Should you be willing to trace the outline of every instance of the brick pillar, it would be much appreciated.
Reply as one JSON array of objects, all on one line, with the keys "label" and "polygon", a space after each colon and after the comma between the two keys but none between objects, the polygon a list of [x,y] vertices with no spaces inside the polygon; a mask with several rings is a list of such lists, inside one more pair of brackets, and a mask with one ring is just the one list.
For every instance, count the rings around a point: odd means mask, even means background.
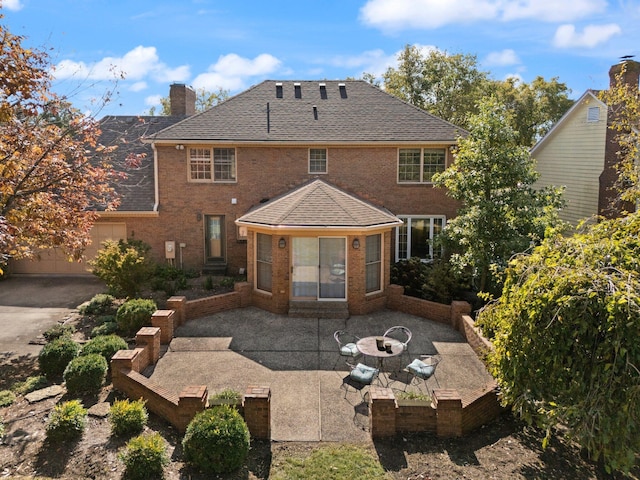
[{"label": "brick pillar", "polygon": [[396,410],[397,406],[395,397],[392,390],[393,389],[376,386],[370,386],[370,410],[371,434],[372,438],[388,437],[396,435]]},{"label": "brick pillar", "polygon": [[157,327],[143,327],[136,333],[136,346],[142,347],[148,349],[147,359],[149,363],[155,365],[159,359],[160,353],[160,346],[161,330]]},{"label": "brick pillar", "polygon": [[246,282],[237,282],[234,286],[234,291],[240,294],[240,308],[245,308],[243,307],[251,306],[251,294],[252,288],[250,283]]},{"label": "brick pillar", "polygon": [[175,313],[173,310],[156,310],[152,315],[151,320],[152,326],[160,328],[161,332],[160,340],[162,344],[169,344],[173,338],[174,325]]},{"label": "brick pillar", "polygon": [[208,399],[208,390],[206,386],[202,385],[185,387],[180,393],[178,401],[178,409],[179,425],[176,426],[180,432],[184,432],[190,422],[195,416],[198,413],[205,409]]},{"label": "brick pillar", "polygon": [[248,386],[243,399],[244,411],[244,417],[251,435],[253,438],[271,440],[271,425],[270,402],[271,393],[269,387],[263,386]]},{"label": "brick pillar", "polygon": [[436,428],[438,437],[458,437],[462,436],[462,400],[458,391],[449,389],[433,390],[434,400],[436,407]]},{"label": "brick pillar", "polygon": [[452,301],[451,304],[450,325],[460,332],[464,334],[464,330],[461,319],[462,315],[467,315],[471,313],[471,306],[468,302],[464,301]]},{"label": "brick pillar", "polygon": [[172,296],[166,301],[167,309],[175,311],[175,326],[179,326],[184,324],[187,320],[186,315],[186,306],[187,298],[184,296]]},{"label": "brick pillar", "polygon": [[388,308],[395,310],[399,310],[400,306],[402,302],[402,298],[404,294],[404,287],[399,285],[391,284],[387,288],[387,304]]}]

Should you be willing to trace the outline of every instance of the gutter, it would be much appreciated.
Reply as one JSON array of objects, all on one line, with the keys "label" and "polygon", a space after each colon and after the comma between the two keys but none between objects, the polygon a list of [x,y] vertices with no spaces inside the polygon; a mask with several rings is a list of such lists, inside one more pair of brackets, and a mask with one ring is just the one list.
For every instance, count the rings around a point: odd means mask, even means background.
[{"label": "gutter", "polygon": [[152,142],[151,144],[154,154],[154,190],[155,202],[152,211],[157,213],[159,205],[159,194],[158,171],[158,166],[157,151],[155,142]]}]

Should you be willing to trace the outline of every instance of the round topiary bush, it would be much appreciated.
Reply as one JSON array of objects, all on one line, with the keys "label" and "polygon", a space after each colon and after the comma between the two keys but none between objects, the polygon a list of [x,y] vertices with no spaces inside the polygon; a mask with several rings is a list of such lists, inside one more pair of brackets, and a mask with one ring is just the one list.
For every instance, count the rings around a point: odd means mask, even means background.
[{"label": "round topiary bush", "polygon": [[237,410],[227,405],[221,405],[198,413],[189,424],[182,442],[184,453],[185,461],[205,473],[226,473],[238,469],[243,463],[248,453],[250,444],[250,437],[248,428],[243,418]]},{"label": "round topiary bush", "polygon": [[103,315],[115,313],[114,303],[116,298],[111,295],[102,293],[96,295],[88,302],[80,306],[79,310],[82,315]]},{"label": "round topiary bush", "polygon": [[45,344],[40,353],[38,358],[38,362],[40,370],[47,379],[54,380],[61,377],[70,361],[78,355],[80,351],[80,346],[68,334],[63,336]]},{"label": "round topiary bush", "polygon": [[111,407],[109,411],[109,420],[111,427],[111,431],[112,435],[119,436],[141,432],[148,420],[148,414],[145,406],[145,402],[142,399],[133,401],[127,399],[123,400],[116,400]]},{"label": "round topiary bush", "polygon": [[70,361],[65,370],[63,376],[66,386],[68,392],[74,395],[88,393],[95,393],[99,391],[104,382],[108,368],[107,361],[102,355],[95,353],[85,355],[74,358]]},{"label": "round topiary bush", "polygon": [[118,324],[114,321],[107,321],[102,324],[95,327],[91,330],[90,337],[93,338],[93,337],[109,335],[116,333],[118,329]]},{"label": "round topiary bush", "polygon": [[91,339],[82,348],[81,355],[96,354],[101,355],[109,362],[115,353],[120,350],[126,350],[128,346],[127,342],[121,337],[117,335],[101,335]]},{"label": "round topiary bush", "polygon": [[81,436],[86,426],[87,416],[87,411],[82,405],[79,400],[71,400],[55,406],[48,419],[46,426],[46,430],[47,438],[52,441],[71,440],[75,439]]},{"label": "round topiary bush", "polygon": [[119,308],[116,315],[116,321],[118,325],[118,330],[127,336],[133,336],[142,326],[151,326],[151,318],[153,314],[157,309],[157,305],[153,300],[147,299],[131,299],[122,304]]},{"label": "round topiary bush", "polygon": [[127,444],[123,452],[119,453],[119,458],[125,465],[125,474],[124,478],[131,480],[154,479],[163,478],[163,469],[169,463],[169,459],[166,450],[165,442],[160,434],[156,433],[144,434],[131,439]]}]

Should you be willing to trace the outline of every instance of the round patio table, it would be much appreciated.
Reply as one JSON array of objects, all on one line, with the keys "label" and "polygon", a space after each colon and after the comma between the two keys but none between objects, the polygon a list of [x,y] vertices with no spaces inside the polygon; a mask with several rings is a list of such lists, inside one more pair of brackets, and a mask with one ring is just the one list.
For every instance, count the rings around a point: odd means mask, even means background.
[{"label": "round patio table", "polygon": [[379,350],[376,341],[381,336],[371,336],[369,337],[364,337],[357,341],[356,346],[357,348],[363,355],[377,358],[379,371],[382,371],[383,363],[384,359],[394,357],[400,355],[404,350],[403,344],[397,340],[389,337],[382,337],[385,343],[389,342],[391,345],[391,354],[385,350]]}]

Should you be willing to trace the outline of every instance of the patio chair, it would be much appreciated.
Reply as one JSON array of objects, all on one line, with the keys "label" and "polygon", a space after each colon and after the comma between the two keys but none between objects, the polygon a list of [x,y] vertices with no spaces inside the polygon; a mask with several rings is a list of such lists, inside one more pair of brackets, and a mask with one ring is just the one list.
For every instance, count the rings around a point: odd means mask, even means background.
[{"label": "patio chair", "polygon": [[394,326],[389,328],[384,332],[383,336],[396,340],[402,345],[403,349],[403,353],[399,356],[398,360],[397,371],[401,370],[401,368],[405,361],[408,361],[408,345],[412,338],[412,333],[407,327],[401,326]]},{"label": "patio chair", "polygon": [[439,389],[439,383],[435,375],[436,369],[440,361],[439,356],[430,356],[424,355],[419,359],[417,358],[407,365],[405,369],[412,377],[410,384],[413,384],[415,379],[418,383],[424,382],[427,395],[430,391],[428,385],[428,381],[433,377]]},{"label": "patio chair", "polygon": [[362,354],[357,348],[356,344],[359,339],[360,338],[344,330],[339,330],[334,333],[334,338],[338,344],[339,348],[339,355],[334,366],[335,371],[338,364],[343,359],[348,366],[348,360],[357,360]]},{"label": "patio chair", "polygon": [[359,391],[363,402],[365,399],[363,391],[366,386],[370,386],[378,377],[380,372],[378,369],[369,366],[362,363],[358,363],[355,365],[349,364],[350,372],[343,380],[343,385],[345,388],[345,399],[347,395],[349,386],[353,387],[356,391]]}]

